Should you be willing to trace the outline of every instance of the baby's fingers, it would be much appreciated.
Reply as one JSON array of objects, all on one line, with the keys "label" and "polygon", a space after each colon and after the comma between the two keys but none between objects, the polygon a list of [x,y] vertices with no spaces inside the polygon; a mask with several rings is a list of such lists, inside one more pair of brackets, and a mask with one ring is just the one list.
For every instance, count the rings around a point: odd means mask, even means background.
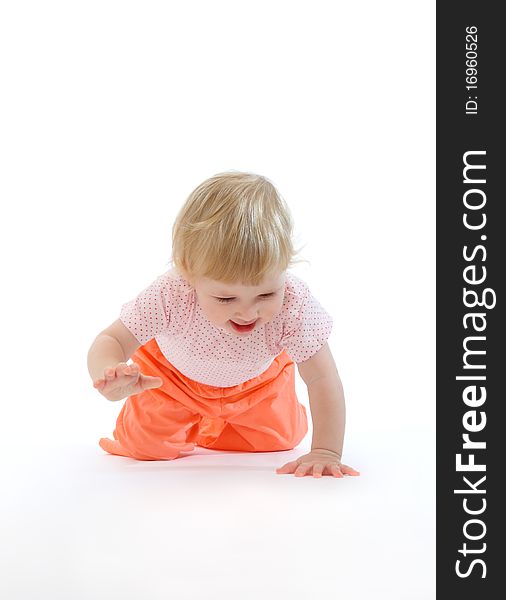
[{"label": "baby's fingers", "polygon": [[101,391],[107,384],[112,382],[121,376],[134,377],[138,375],[139,368],[135,363],[132,365],[127,365],[129,364],[124,362],[119,364],[115,367],[108,367],[104,369],[104,374],[102,378],[99,378],[93,382],[93,386]]},{"label": "baby's fingers", "polygon": [[281,467],[276,469],[276,472],[282,474],[289,473],[293,473],[299,464],[297,460],[296,460],[289,462],[284,465]]},{"label": "baby's fingers", "polygon": [[115,372],[115,368],[106,368],[104,371],[104,380],[106,381],[110,381],[114,379],[116,375]]},{"label": "baby's fingers", "polygon": [[322,477],[322,476],[325,466],[324,464],[317,463],[313,465],[313,470],[312,468],[313,473],[313,477]]},{"label": "baby's fingers", "polygon": [[344,477],[343,473],[340,467],[334,464],[329,465],[330,474],[335,477],[340,478]]},{"label": "baby's fingers", "polygon": [[361,473],[357,471],[351,467],[347,465],[343,464],[342,463],[340,467],[342,472],[347,475],[355,476],[359,476],[360,474]]},{"label": "baby's fingers", "polygon": [[305,476],[307,472],[311,470],[313,466],[312,463],[303,463],[298,465],[293,474],[297,477],[301,477]]},{"label": "baby's fingers", "polygon": [[162,386],[163,382],[163,380],[159,377],[146,376],[141,374],[140,379],[140,383],[143,389],[152,389],[157,388]]},{"label": "baby's fingers", "polygon": [[139,366],[135,363],[130,364],[124,363],[126,365],[124,369],[123,368],[123,373],[126,375],[135,375],[139,374]]}]

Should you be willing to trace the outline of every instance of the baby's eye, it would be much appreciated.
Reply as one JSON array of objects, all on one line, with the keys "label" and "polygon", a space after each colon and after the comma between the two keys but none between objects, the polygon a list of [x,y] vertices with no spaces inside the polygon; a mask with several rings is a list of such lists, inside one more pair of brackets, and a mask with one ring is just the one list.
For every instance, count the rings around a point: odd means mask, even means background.
[{"label": "baby's eye", "polygon": [[[221,303],[226,303],[231,301],[235,299],[236,298],[224,298],[216,297],[217,301]],[[275,295],[275,293],[269,293],[267,294],[263,294],[259,296],[262,299],[267,299]]]}]

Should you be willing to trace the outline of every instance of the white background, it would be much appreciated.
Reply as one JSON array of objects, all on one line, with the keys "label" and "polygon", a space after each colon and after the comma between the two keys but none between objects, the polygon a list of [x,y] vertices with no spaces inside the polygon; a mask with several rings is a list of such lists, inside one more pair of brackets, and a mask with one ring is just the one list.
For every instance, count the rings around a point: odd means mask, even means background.
[{"label": "white background", "polygon": [[[1,595],[11,600],[39,598],[258,599],[430,599],[435,592],[435,2],[244,1],[100,2],[3,2],[0,8],[0,129],[2,221],[2,391],[0,444],[3,478],[0,524]],[[172,222],[188,194],[205,178],[229,169],[261,173],[274,183],[291,208],[303,257],[311,262],[294,268],[335,320],[329,342],[345,388],[348,419],[343,460],[363,473],[358,478],[299,478],[275,474],[275,468],[310,450],[310,432],[298,449],[282,453],[244,454],[201,450],[175,461],[140,462],[103,453],[97,439],[111,436],[122,403],[108,403],[92,386],[85,359],[94,337],[118,317],[120,308],[169,267]],[[304,384],[298,378],[299,401],[309,406]]]}]

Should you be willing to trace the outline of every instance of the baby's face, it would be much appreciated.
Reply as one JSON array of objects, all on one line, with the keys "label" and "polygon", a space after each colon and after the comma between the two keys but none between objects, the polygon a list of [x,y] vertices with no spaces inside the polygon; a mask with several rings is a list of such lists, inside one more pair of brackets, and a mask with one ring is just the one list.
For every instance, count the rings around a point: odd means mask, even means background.
[{"label": "baby's face", "polygon": [[196,279],[193,283],[199,304],[208,320],[217,327],[222,328],[241,336],[249,335],[253,330],[274,318],[281,310],[283,303],[286,271],[267,276],[258,286],[246,286],[239,284],[229,284],[207,278]]}]

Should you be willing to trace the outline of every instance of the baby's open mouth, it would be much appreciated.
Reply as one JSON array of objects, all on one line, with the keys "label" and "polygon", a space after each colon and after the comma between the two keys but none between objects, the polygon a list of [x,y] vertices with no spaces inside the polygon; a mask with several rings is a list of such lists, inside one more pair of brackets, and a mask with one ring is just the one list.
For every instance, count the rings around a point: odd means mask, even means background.
[{"label": "baby's open mouth", "polygon": [[240,332],[245,332],[253,330],[258,319],[247,325],[242,325],[235,322],[231,320],[232,325],[234,329]]}]

